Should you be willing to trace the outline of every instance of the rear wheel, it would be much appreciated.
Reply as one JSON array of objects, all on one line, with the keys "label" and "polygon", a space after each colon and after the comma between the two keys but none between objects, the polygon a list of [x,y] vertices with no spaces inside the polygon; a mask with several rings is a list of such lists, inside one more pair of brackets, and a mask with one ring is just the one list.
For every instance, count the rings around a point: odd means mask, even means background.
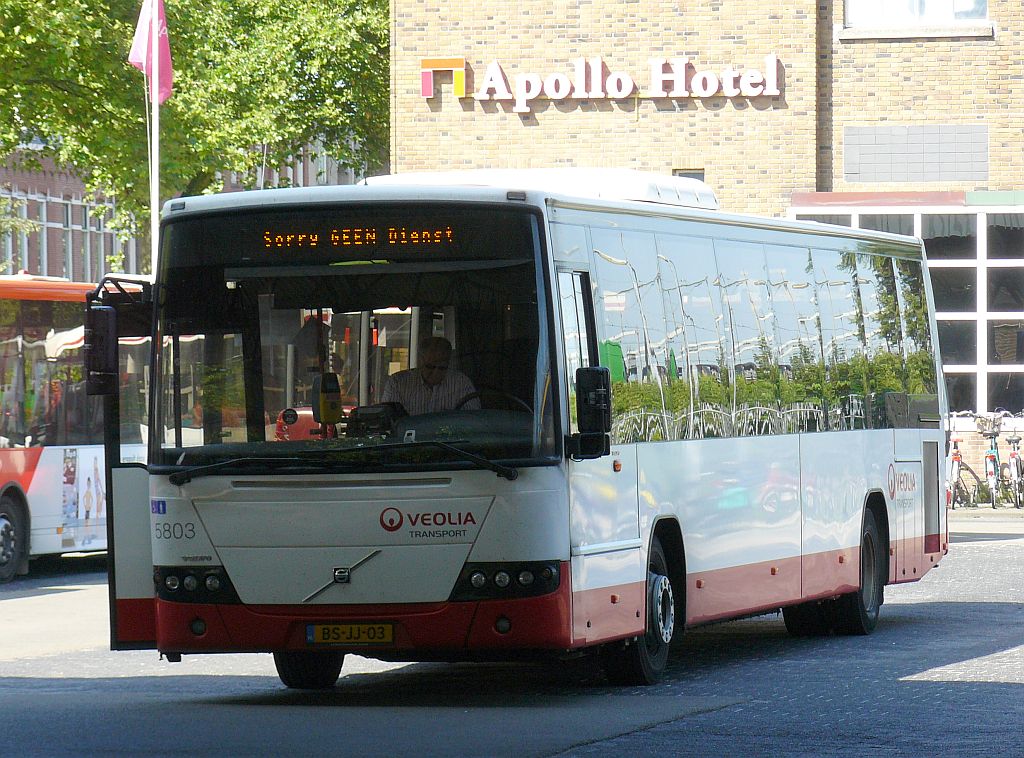
[{"label": "rear wheel", "polygon": [[334,686],[338,679],[344,662],[344,653],[329,651],[319,651],[317,652],[279,652],[273,654],[275,665],[280,679],[286,687],[298,689],[328,689]]},{"label": "rear wheel", "polygon": [[9,582],[15,577],[25,559],[28,546],[27,541],[27,524],[23,507],[18,501],[8,495],[4,495],[0,500],[0,583]]},{"label": "rear wheel", "polygon": [[841,596],[836,601],[836,631],[843,634],[862,635],[870,634],[876,628],[883,599],[884,586],[887,578],[887,560],[873,513],[869,510],[865,512],[860,553],[860,587],[859,591]]},{"label": "rear wheel", "polygon": [[676,597],[668,570],[667,562],[660,540],[655,536],[652,540],[648,564],[645,631],[644,636],[624,643],[613,643],[602,651],[604,669],[610,682],[617,685],[644,685],[656,683],[665,671],[676,622]]}]

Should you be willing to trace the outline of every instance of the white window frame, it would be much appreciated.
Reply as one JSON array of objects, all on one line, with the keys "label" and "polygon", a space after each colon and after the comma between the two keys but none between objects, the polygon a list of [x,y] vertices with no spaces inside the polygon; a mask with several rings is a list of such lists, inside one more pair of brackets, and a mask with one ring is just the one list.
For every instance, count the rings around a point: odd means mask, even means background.
[{"label": "white window frame", "polygon": [[838,35],[839,40],[920,38],[925,37],[990,37],[994,35],[994,27],[988,17],[990,0],[986,1],[984,18],[957,18],[958,7],[966,7],[972,0],[844,0],[844,24]]}]

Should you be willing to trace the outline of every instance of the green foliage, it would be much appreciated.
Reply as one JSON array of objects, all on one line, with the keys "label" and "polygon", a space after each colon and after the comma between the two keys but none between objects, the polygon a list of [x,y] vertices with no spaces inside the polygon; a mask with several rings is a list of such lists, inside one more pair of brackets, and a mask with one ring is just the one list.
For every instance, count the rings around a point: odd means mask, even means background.
[{"label": "green foliage", "polygon": [[[28,233],[33,231],[38,227],[38,223],[32,220],[23,218],[18,215],[18,211],[22,203],[16,201],[9,197],[0,197],[0,237],[8,233]],[[0,261],[0,273],[14,273],[5,270],[9,264],[5,261]]]},{"label": "green foliage", "polygon": [[[388,132],[388,4],[382,0],[165,0],[175,77],[174,94],[161,107],[161,198],[217,190],[216,171],[254,172],[265,161],[270,169],[284,163],[303,146],[318,141],[345,166],[375,168],[386,159]],[[0,0],[0,154],[8,155],[29,138],[40,138],[47,147],[40,153],[76,170],[91,189],[117,198],[120,225],[145,228],[148,216],[147,117],[142,74],[126,62],[142,0]]]}]

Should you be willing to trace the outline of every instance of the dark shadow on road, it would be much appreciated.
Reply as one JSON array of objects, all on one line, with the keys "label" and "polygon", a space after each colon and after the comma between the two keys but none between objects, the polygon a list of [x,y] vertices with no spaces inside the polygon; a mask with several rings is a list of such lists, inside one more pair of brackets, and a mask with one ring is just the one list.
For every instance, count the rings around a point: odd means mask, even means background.
[{"label": "dark shadow on road", "polygon": [[383,672],[344,674],[334,689],[324,692],[287,690],[273,677],[181,676],[67,679],[0,678],[0,692],[8,688],[91,690],[114,686],[121,690],[161,693],[171,700],[210,704],[317,707],[502,708],[536,707],[557,698],[583,699],[641,695],[680,698],[721,698],[790,701],[811,682],[819,682],[823,692],[838,696],[857,687],[851,673],[887,689],[923,686],[953,687],[970,703],[974,694],[993,687],[1020,699],[1022,685],[1013,683],[955,681],[953,677],[934,675],[934,681],[905,681],[928,671],[1012,650],[1021,644],[1019,630],[1024,624],[1024,603],[889,602],[883,607],[883,618],[874,634],[864,637],[793,638],[788,635],[780,615],[765,616],[689,630],[673,650],[664,682],[645,688],[609,687],[595,657],[536,663],[418,663]]},{"label": "dark shadow on road", "polygon": [[107,580],[107,553],[66,556],[43,556],[30,562],[30,573],[26,576],[18,577],[10,583],[0,585],[0,600],[19,597],[36,596],[67,591],[63,588],[70,585],[76,586],[105,584]]}]

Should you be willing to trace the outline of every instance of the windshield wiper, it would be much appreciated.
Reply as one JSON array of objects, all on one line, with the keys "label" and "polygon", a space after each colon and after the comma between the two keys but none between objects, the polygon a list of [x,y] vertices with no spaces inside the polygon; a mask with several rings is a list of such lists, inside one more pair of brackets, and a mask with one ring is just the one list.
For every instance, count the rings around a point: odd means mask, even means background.
[{"label": "windshield wiper", "polygon": [[518,472],[516,468],[499,464],[445,442],[428,440],[426,441],[403,443],[395,447],[418,446],[434,446],[452,453],[467,461],[475,464],[481,468],[495,472],[500,477],[513,481],[518,478]]},{"label": "windshield wiper", "polygon": [[[497,476],[513,481],[518,478],[518,470],[492,461],[460,448],[451,443],[433,440],[415,441],[416,442],[389,443],[367,446],[357,446],[345,448],[334,448],[321,451],[305,451],[295,456],[281,457],[234,458],[197,466],[173,473],[169,477],[170,483],[179,486],[199,477],[208,475],[226,467],[256,463],[270,464],[271,468],[277,468],[283,463],[292,466],[297,464],[309,466],[311,459],[326,462],[342,454],[365,452],[389,451],[414,447],[435,447],[446,451],[483,469],[493,471]],[[455,440],[454,442],[465,442],[468,440]]]},{"label": "windshield wiper", "polygon": [[253,458],[236,458],[223,460],[208,464],[200,465],[170,474],[169,479],[170,483],[179,486],[189,482],[196,478],[210,474],[219,469],[236,465],[251,464],[255,463],[268,464],[270,468],[276,468],[281,464],[287,464],[291,466],[297,464],[309,466],[309,461],[299,457],[257,457]]}]

